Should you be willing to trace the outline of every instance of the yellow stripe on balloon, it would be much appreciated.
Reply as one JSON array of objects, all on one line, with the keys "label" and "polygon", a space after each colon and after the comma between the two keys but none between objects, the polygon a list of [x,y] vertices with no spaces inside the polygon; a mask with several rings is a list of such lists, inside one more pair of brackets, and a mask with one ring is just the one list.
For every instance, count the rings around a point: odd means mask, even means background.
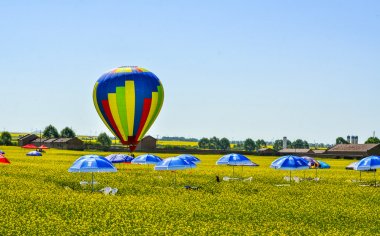
[{"label": "yellow stripe on balloon", "polygon": [[158,92],[152,92],[152,96],[151,105],[148,116],[145,123],[141,133],[138,138],[138,140],[141,140],[147,131],[148,126],[152,118],[157,106],[158,100]]},{"label": "yellow stripe on balloon", "polygon": [[125,84],[125,89],[126,109],[127,113],[128,131],[128,136],[133,136],[134,125],[135,109],[135,86],[134,81],[126,81]]},{"label": "yellow stripe on balloon", "polygon": [[112,115],[113,118],[117,127],[117,128],[122,136],[123,140],[127,140],[123,127],[120,120],[118,108],[117,106],[116,93],[109,93],[108,96],[108,101],[109,105]]},{"label": "yellow stripe on balloon", "polygon": [[127,73],[128,73],[132,72],[132,68],[127,67],[123,67],[121,68],[116,68],[114,71],[114,73],[124,73],[122,72]]},{"label": "yellow stripe on balloon", "polygon": [[97,88],[99,84],[97,81],[96,83],[93,90],[93,101],[95,105],[95,107],[99,115],[103,122],[113,134],[116,138],[117,137],[116,135],[109,125],[106,121],[103,115],[100,110],[97,99]]}]

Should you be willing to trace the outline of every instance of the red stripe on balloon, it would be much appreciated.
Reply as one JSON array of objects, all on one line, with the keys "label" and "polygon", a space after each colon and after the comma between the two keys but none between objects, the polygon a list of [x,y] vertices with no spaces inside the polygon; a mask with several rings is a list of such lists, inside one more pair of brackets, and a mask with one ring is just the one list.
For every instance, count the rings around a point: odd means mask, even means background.
[{"label": "red stripe on balloon", "polygon": [[138,139],[146,122],[147,118],[148,117],[151,106],[151,98],[145,98],[144,101],[142,114],[139,127],[137,132],[136,137]]},{"label": "red stripe on balloon", "polygon": [[108,100],[102,100],[102,104],[107,117],[109,119],[111,126],[118,137],[123,144],[123,140],[124,141],[120,132],[118,129],[116,124],[112,116],[109,105]]}]

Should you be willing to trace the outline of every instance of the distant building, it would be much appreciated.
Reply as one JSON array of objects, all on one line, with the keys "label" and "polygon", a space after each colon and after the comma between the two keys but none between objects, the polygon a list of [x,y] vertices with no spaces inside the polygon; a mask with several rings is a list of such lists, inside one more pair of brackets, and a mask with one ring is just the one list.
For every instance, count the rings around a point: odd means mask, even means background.
[{"label": "distant building", "polygon": [[310,149],[299,149],[289,148],[285,148],[277,152],[281,155],[298,155],[313,154],[313,151]]},{"label": "distant building", "polygon": [[71,150],[83,150],[84,148],[83,141],[75,137],[76,138],[54,138],[50,139],[44,138],[40,138],[33,134],[29,134],[20,138],[19,138],[18,142],[19,146],[23,146],[27,144],[33,144],[36,146],[44,145],[50,148],[64,149]]},{"label": "distant building", "polygon": [[35,134],[28,134],[24,136],[23,136],[18,139],[18,144],[19,146],[23,146],[30,143],[34,140],[38,138]]},{"label": "distant building", "polygon": [[326,154],[335,156],[340,157],[363,157],[373,155],[380,155],[380,144],[339,144],[335,146],[334,146],[326,151]]},{"label": "distant building", "polygon": [[257,150],[258,155],[269,156],[274,156],[278,155],[278,152],[275,150],[271,148],[261,148]]},{"label": "distant building", "polygon": [[44,145],[50,148],[54,148],[54,146],[53,142],[57,140],[57,138],[50,138],[52,139],[48,139],[44,141]]},{"label": "distant building", "polygon": [[48,140],[45,138],[40,138],[42,139],[38,138],[36,139],[35,139],[30,143],[38,147],[39,146],[41,146],[45,140]]},{"label": "distant building", "polygon": [[52,146],[52,148],[62,149],[71,150],[84,150],[83,141],[76,137],[73,138],[60,138],[55,140],[51,142]]},{"label": "distant building", "polygon": [[147,136],[146,136],[140,141],[135,150],[138,151],[154,151],[156,149],[157,139],[149,135]]},{"label": "distant building", "polygon": [[326,150],[314,149],[312,151],[313,153],[318,155],[319,154],[325,154],[326,152]]}]

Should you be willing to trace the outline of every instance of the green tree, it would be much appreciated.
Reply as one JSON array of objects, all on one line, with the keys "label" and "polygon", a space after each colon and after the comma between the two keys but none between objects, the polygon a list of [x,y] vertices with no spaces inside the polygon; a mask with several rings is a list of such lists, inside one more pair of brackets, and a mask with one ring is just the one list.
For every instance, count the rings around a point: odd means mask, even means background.
[{"label": "green tree", "polygon": [[203,138],[199,140],[198,144],[199,148],[203,148],[204,149],[209,148],[209,146],[210,140],[207,138]]},{"label": "green tree", "polygon": [[309,145],[307,141],[304,141],[300,139],[295,140],[292,144],[292,148],[300,149],[303,148],[309,148]]},{"label": "green tree", "polygon": [[54,126],[50,125],[46,127],[43,132],[42,136],[45,138],[59,138],[59,134],[57,130]]},{"label": "green tree", "polygon": [[[277,151],[281,150],[282,148],[283,150],[283,140],[275,140],[274,144],[273,145],[273,149]],[[292,145],[292,144],[290,140],[287,140],[287,146],[289,149]]]},{"label": "green tree", "polygon": [[12,138],[10,133],[6,131],[5,131],[1,133],[0,139],[0,143],[1,145],[5,145],[7,146],[12,145]]},{"label": "green tree", "polygon": [[215,137],[210,138],[209,147],[211,149],[220,149],[220,141],[217,137],[213,136]]},{"label": "green tree", "polygon": [[265,141],[262,139],[258,139],[256,142],[257,149],[264,148],[267,146]]},{"label": "green tree", "polygon": [[342,137],[338,137],[337,139],[336,137],[336,144],[348,144],[349,142]]},{"label": "green tree", "polygon": [[102,134],[101,132],[97,138],[97,142],[100,143],[103,149],[106,150],[111,146],[112,142],[111,138],[104,132]]},{"label": "green tree", "polygon": [[224,138],[220,139],[220,147],[222,150],[226,150],[230,149],[230,142],[227,138]]},{"label": "green tree", "polygon": [[365,141],[365,144],[376,144],[380,143],[380,139],[376,137],[370,137],[366,140],[368,141]]},{"label": "green tree", "polygon": [[64,127],[66,128],[62,129],[60,134],[62,135],[59,135],[63,138],[72,138],[76,137],[76,135],[74,131],[70,128],[68,127]]},{"label": "green tree", "polygon": [[255,150],[256,146],[255,142],[251,139],[249,138],[245,140],[244,143],[244,149],[247,151],[251,151]]}]

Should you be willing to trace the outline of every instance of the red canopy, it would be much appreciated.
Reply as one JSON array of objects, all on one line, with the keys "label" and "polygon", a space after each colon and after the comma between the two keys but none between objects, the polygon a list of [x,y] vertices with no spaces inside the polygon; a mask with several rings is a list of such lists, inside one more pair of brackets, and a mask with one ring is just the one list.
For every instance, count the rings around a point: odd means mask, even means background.
[{"label": "red canopy", "polygon": [[48,149],[50,148],[44,145],[42,145],[37,148],[39,149]]},{"label": "red canopy", "polygon": [[34,149],[38,149],[36,148],[38,147],[32,144],[29,144],[22,146],[22,148]]},{"label": "red canopy", "polygon": [[4,156],[1,154],[0,155],[0,163],[6,164],[10,164],[9,160]]}]

